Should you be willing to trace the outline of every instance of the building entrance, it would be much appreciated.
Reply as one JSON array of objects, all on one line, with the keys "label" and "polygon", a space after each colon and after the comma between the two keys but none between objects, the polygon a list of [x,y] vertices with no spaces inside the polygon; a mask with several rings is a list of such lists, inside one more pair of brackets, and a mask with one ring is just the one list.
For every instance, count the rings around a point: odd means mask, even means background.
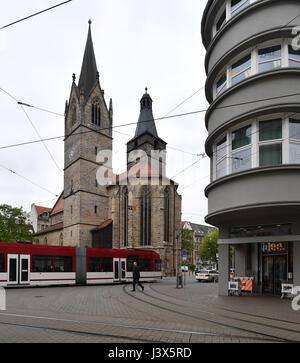
[{"label": "building entrance", "polygon": [[263,293],[275,295],[281,295],[281,284],[288,279],[288,255],[286,247],[284,244],[274,244],[273,249],[269,245],[267,250],[265,246],[263,258],[263,265]]}]

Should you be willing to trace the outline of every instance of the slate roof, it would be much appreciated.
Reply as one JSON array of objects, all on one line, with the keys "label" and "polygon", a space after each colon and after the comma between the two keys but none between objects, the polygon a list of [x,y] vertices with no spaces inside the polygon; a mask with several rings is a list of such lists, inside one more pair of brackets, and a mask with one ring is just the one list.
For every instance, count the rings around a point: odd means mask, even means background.
[{"label": "slate roof", "polygon": [[214,231],[216,228],[210,226],[202,225],[194,223],[192,223],[188,221],[185,221],[181,223],[182,229],[187,222],[191,227],[196,236],[201,237],[203,237],[208,234]]},{"label": "slate roof", "polygon": [[158,135],[154,119],[152,108],[152,104],[153,102],[149,94],[146,92],[143,96],[140,102],[141,104],[141,109],[139,118],[135,135],[135,139],[136,138],[142,135],[146,132],[150,133],[152,135],[158,139]]},{"label": "slate roof", "polygon": [[94,50],[91,31],[91,20],[89,23],[89,28],[87,41],[83,60],[81,72],[78,85],[79,92],[83,91],[86,98],[90,93],[94,87],[98,79],[99,74],[98,72]]}]

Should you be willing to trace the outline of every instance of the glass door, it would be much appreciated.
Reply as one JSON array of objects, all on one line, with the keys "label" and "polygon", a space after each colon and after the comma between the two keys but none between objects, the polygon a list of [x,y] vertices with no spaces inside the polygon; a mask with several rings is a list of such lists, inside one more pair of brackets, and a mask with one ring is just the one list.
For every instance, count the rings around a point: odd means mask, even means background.
[{"label": "glass door", "polygon": [[8,255],[8,285],[25,285],[30,283],[30,255]]},{"label": "glass door", "polygon": [[281,293],[281,284],[285,281],[287,280],[287,256],[274,256],[274,290],[275,295],[280,295]]},{"label": "glass door", "polygon": [[19,279],[19,283],[22,284],[28,284],[29,282],[30,263],[30,255],[20,255],[20,260]]},{"label": "glass door", "polygon": [[121,280],[124,281],[126,280],[126,259],[122,259],[120,260],[121,264]]},{"label": "glass door", "polygon": [[274,256],[265,256],[263,259],[263,292],[268,294],[279,295],[281,294],[281,284],[287,280],[287,255],[276,255]]},{"label": "glass door", "polygon": [[11,285],[17,285],[18,283],[18,255],[8,255],[8,284]]},{"label": "glass door", "polygon": [[114,280],[117,281],[126,281],[126,259],[122,259],[116,258],[114,260]]},{"label": "glass door", "polygon": [[119,261],[120,263],[119,259],[116,259],[115,257],[114,262],[114,279],[115,281],[119,281],[120,280],[119,273]]},{"label": "glass door", "polygon": [[263,257],[263,292],[266,293],[273,294],[274,290],[274,263],[273,256]]}]

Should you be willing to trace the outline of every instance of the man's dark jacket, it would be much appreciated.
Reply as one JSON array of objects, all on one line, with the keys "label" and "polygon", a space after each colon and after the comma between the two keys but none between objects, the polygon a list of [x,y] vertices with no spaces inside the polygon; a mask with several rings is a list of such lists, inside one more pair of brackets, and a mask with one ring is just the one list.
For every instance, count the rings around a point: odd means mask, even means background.
[{"label": "man's dark jacket", "polygon": [[137,266],[133,266],[133,278],[136,279],[140,279],[140,274],[139,267]]}]

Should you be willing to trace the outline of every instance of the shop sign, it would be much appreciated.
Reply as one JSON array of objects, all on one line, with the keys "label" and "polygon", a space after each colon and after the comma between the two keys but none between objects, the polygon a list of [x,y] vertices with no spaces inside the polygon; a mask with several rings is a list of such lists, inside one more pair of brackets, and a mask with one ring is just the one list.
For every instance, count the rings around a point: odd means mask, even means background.
[{"label": "shop sign", "polygon": [[265,253],[282,253],[286,252],[286,247],[285,243],[263,243],[262,248],[262,252]]}]

